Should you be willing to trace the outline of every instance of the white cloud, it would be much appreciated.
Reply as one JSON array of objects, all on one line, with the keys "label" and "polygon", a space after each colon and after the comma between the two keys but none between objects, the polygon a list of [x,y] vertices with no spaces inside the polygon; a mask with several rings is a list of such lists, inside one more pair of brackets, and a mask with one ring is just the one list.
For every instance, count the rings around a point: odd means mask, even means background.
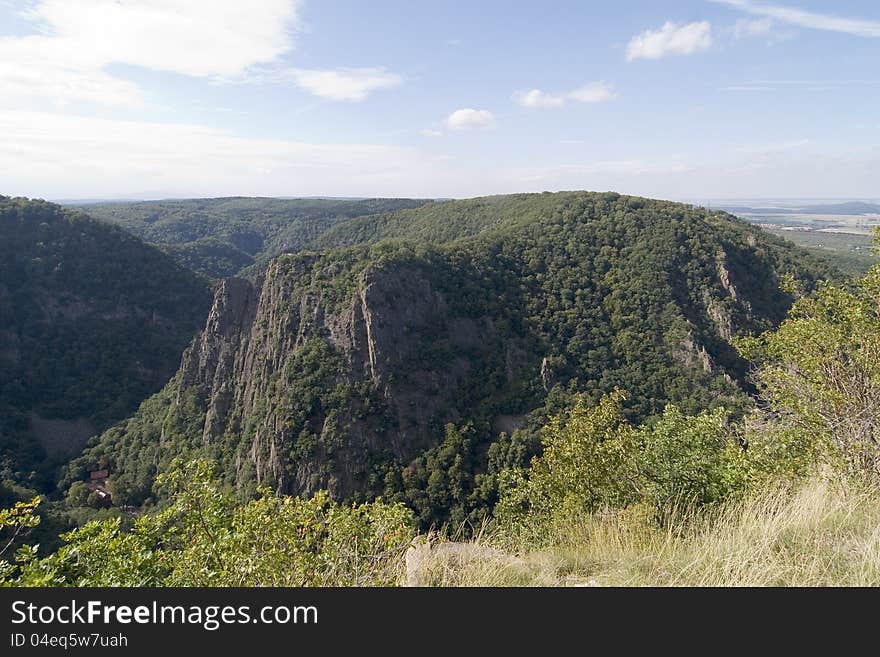
[{"label": "white cloud", "polygon": [[719,4],[724,4],[741,10],[750,14],[774,19],[780,22],[799,27],[813,29],[843,33],[866,38],[880,38],[880,21],[851,18],[809,11],[790,6],[760,3],[756,3],[751,0],[711,0]]},{"label": "white cloud", "polygon": [[410,148],[369,144],[324,144],[245,138],[205,126],[97,119],[56,113],[0,110],[0,193],[55,198],[262,196],[377,196],[456,197],[566,189],[610,190],[660,198],[717,198],[769,196],[804,196],[806,190],[837,197],[871,197],[880,173],[880,148],[870,147],[823,152],[797,141],[760,146],[765,152],[716,152],[708,159],[672,154],[654,157],[632,151],[617,159],[562,163],[558,166],[523,158],[500,168],[479,157],[447,158]]},{"label": "white cloud", "polygon": [[558,96],[550,95],[538,89],[534,89],[524,92],[516,92],[514,95],[514,100],[523,107],[535,108],[562,107],[565,103],[565,97],[560,95]]},{"label": "white cloud", "polygon": [[451,130],[487,129],[495,127],[495,119],[491,112],[487,110],[480,110],[468,108],[464,108],[454,111],[445,121],[446,127]]},{"label": "white cloud", "polygon": [[569,101],[585,103],[592,103],[603,102],[613,99],[616,95],[612,86],[605,81],[591,83],[567,93],[556,95],[548,94],[538,89],[514,93],[514,100],[523,107],[534,108],[555,108],[564,106]]},{"label": "white cloud", "polygon": [[443,131],[433,128],[427,128],[420,131],[420,133],[422,136],[434,138],[443,136]]},{"label": "white cloud", "polygon": [[0,110],[0,193],[62,198],[138,195],[214,196],[235,194],[254,195],[341,195],[368,196],[405,194],[428,195],[432,188],[451,189],[463,178],[479,175],[444,163],[439,159],[409,148],[370,144],[317,144],[274,139],[245,138],[202,125],[110,120],[48,112]]},{"label": "white cloud", "polygon": [[133,106],[142,104],[144,99],[140,88],[134,83],[116,78],[99,70],[77,70],[47,59],[8,56],[10,52],[0,42],[0,86],[4,90],[0,98],[0,106],[31,99],[47,99],[60,106],[69,102],[80,101],[94,102],[106,105]]},{"label": "white cloud", "polygon": [[295,84],[313,95],[323,98],[339,101],[361,101],[365,99],[374,91],[395,87],[401,84],[403,80],[400,76],[389,72],[383,68],[344,68],[333,70],[316,70],[294,69],[289,72]]},{"label": "white cloud", "polygon": [[142,100],[140,92],[132,83],[114,77],[105,70],[110,64],[126,64],[154,70],[203,77],[233,77],[241,74],[252,66],[271,62],[292,47],[291,34],[300,0],[263,0],[258,3],[243,3],[236,0],[141,0],[137,2],[108,2],[104,0],[37,0],[22,14],[34,23],[39,33],[25,36],[0,36],[0,83],[6,101],[32,96],[47,98],[60,103],[85,100],[108,104],[135,104]]},{"label": "white cloud", "polygon": [[702,21],[681,25],[671,22],[667,22],[657,30],[647,30],[633,38],[628,44],[626,58],[630,61],[637,59],[658,59],[671,54],[686,55],[706,50],[712,46],[711,24],[707,21]]}]

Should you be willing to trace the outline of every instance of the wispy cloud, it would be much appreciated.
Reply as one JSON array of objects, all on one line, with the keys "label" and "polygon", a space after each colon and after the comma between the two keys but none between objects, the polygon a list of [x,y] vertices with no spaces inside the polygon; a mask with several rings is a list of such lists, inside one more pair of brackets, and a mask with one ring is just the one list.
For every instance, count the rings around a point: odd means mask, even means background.
[{"label": "wispy cloud", "polygon": [[363,101],[374,91],[396,87],[403,83],[403,78],[382,68],[345,68],[341,69],[318,70],[310,69],[292,69],[286,73],[298,87],[317,97],[338,101]]},{"label": "wispy cloud", "polygon": [[564,106],[567,102],[593,103],[606,102],[616,97],[616,93],[611,85],[603,81],[588,84],[569,92],[556,95],[546,93],[538,89],[515,92],[513,98],[520,106],[531,108],[555,108]]},{"label": "wispy cloud", "polygon": [[593,176],[597,175],[638,176],[648,174],[668,175],[685,173],[691,169],[689,165],[675,157],[658,161],[639,159],[607,160],[575,164],[564,164],[540,167],[516,169],[517,176],[524,180],[535,181],[565,179],[573,177]]},{"label": "wispy cloud", "polygon": [[427,194],[433,184],[448,190],[445,180],[458,173],[435,158],[413,149],[377,144],[343,143],[325,144],[241,137],[224,130],[196,124],[112,120],[50,112],[8,111],[0,109],[0,177],[7,193],[73,198],[161,190],[179,195],[215,195],[237,193],[248,195],[338,195],[343,192],[355,195]]},{"label": "wispy cloud", "polygon": [[667,22],[657,30],[649,29],[632,38],[627,47],[626,58],[630,61],[638,59],[659,59],[668,55],[687,55],[706,50],[710,48],[712,44],[711,24],[707,21],[700,21],[682,25],[672,22]]},{"label": "wispy cloud", "polygon": [[785,5],[764,3],[751,0],[710,0],[713,2],[730,6],[753,15],[760,16],[798,27],[842,33],[867,38],[880,38],[880,21],[846,17],[830,14],[815,12]]},{"label": "wispy cloud", "polygon": [[591,103],[605,102],[616,98],[616,93],[611,85],[602,81],[586,85],[568,93],[566,99],[576,102]]},{"label": "wispy cloud", "polygon": [[448,131],[487,130],[496,127],[496,118],[490,111],[482,109],[463,108],[454,111],[441,122],[421,130],[420,134],[425,137],[432,138],[442,137]]},{"label": "wispy cloud", "polygon": [[528,91],[521,91],[515,92],[513,97],[516,102],[523,107],[536,108],[543,108],[562,107],[565,103],[565,95],[550,95],[538,89],[533,89]]},{"label": "wispy cloud", "polygon": [[762,39],[770,44],[787,41],[797,37],[798,30],[780,23],[773,18],[765,17],[758,18],[741,18],[736,21],[731,31],[736,40],[751,39]]},{"label": "wispy cloud", "polygon": [[764,154],[783,153],[799,149],[810,144],[810,139],[794,139],[792,140],[771,142],[756,144],[750,144],[738,146],[733,149],[735,153],[754,154]]},{"label": "wispy cloud", "polygon": [[719,88],[720,91],[747,92],[772,91],[783,89],[800,88],[806,90],[824,91],[837,88],[856,86],[880,86],[880,79],[840,79],[828,80],[816,79],[786,80],[755,80]]},{"label": "wispy cloud", "polygon": [[759,36],[764,36],[772,32],[776,25],[775,20],[765,17],[763,18],[742,18],[737,20],[734,26],[734,36],[738,39]]}]

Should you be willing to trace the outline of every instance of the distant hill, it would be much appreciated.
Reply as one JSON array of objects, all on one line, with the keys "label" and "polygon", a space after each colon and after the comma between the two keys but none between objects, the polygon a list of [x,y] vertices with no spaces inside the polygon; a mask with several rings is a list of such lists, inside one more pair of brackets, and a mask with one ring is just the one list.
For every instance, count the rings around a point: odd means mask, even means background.
[{"label": "distant hill", "polygon": [[808,205],[793,207],[768,207],[724,206],[724,210],[736,214],[771,215],[808,214],[821,215],[851,215],[880,214],[880,205],[876,204],[856,201],[837,203]]},{"label": "distant hill", "polygon": [[855,201],[835,204],[815,205],[807,206],[800,211],[807,214],[830,214],[851,215],[874,214],[880,214],[880,205],[871,203],[859,202]]},{"label": "distant hill", "polygon": [[141,400],[160,389],[175,370],[181,351],[204,320],[212,296],[208,284],[161,252],[118,228],[47,202],[0,196],[0,478],[39,484],[49,457],[62,457],[80,449],[87,438],[133,412]]},{"label": "distant hill", "polygon": [[307,247],[332,226],[358,216],[420,206],[427,201],[403,199],[291,199],[231,197],[227,198],[92,204],[84,208],[91,216],[118,224],[133,234],[165,251],[186,267],[213,279],[235,275],[245,268],[285,252],[295,252]]},{"label": "distant hill", "polygon": [[108,430],[71,466],[68,482],[99,466],[111,469],[116,499],[137,504],[152,496],[152,480],[176,455],[204,453],[217,459],[228,482],[245,495],[259,484],[298,495],[327,487],[339,500],[381,496],[408,501],[425,524],[455,522],[493,502],[494,474],[507,465],[526,463],[537,447],[534,427],[582,393],[594,401],[617,386],[627,391],[626,415],[637,420],[655,416],[670,401],[690,412],[723,405],[735,410],[749,407],[747,367],[728,343],[737,332],[761,331],[781,321],[792,299],[780,289],[781,276],[789,274],[809,287],[833,272],[809,254],[729,215],[680,204],[619,195],[575,192],[495,197],[437,203],[338,223],[317,240],[328,250],[276,258],[255,282],[230,278],[219,287],[205,327],[184,354],[179,371],[164,390],[145,402],[137,414]]}]

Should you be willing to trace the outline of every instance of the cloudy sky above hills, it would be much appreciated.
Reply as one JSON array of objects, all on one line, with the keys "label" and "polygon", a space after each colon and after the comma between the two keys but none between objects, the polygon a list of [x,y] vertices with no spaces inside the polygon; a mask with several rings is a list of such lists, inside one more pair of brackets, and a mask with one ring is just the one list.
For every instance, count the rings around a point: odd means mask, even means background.
[{"label": "cloudy sky above hills", "polygon": [[880,172],[880,5],[872,1],[622,0],[612,3],[554,0],[538,3],[485,0],[478,2],[263,0],[251,3],[222,0],[0,0],[0,193],[51,198],[85,198],[244,195],[299,195],[460,197],[505,192],[568,189],[613,190],[656,197],[698,199],[741,197],[879,197]]}]

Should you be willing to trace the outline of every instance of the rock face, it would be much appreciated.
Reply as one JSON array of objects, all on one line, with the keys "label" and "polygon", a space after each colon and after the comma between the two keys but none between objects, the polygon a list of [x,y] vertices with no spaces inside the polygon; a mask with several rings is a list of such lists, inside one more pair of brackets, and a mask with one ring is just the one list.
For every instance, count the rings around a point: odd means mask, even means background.
[{"label": "rock face", "polygon": [[631,395],[626,411],[634,421],[645,420],[673,401],[690,413],[715,405],[745,405],[746,366],[728,342],[739,331],[762,331],[782,319],[791,300],[779,291],[779,275],[790,272],[808,282],[817,275],[791,248],[739,222],[682,205],[609,195],[574,194],[518,196],[510,207],[494,202],[455,202],[369,220],[377,225],[363,235],[419,229],[415,237],[458,230],[464,237],[448,244],[391,242],[282,256],[272,261],[257,280],[228,279],[219,286],[204,327],[185,352],[177,377],[132,420],[109,431],[77,465],[85,471],[106,457],[118,479],[129,479],[132,504],[148,496],[155,472],[169,468],[175,456],[207,454],[219,463],[222,476],[246,495],[259,485],[294,495],[326,489],[338,500],[402,494],[424,507],[423,524],[429,527],[436,509],[470,502],[479,474],[527,462],[537,426],[581,394],[593,402],[618,386]]},{"label": "rock face", "polygon": [[[525,414],[538,404],[516,409],[505,403],[524,382],[543,396],[557,383],[556,366],[565,366],[565,342],[556,345],[554,357],[529,348],[528,338],[496,329],[527,311],[501,303],[462,308],[444,275],[445,265],[427,261],[339,263],[316,256],[291,256],[274,260],[256,283],[234,278],[220,284],[203,330],[183,355],[178,395],[194,391],[205,403],[200,445],[218,455],[238,486],[267,485],[282,493],[309,494],[325,487],[340,500],[382,488],[376,477],[378,464],[393,462],[405,465],[442,440],[444,424],[483,418],[494,435],[524,426]],[[723,345],[736,328],[735,316],[745,316],[746,307],[739,303],[728,270],[719,266],[716,290],[702,292],[702,335],[710,333]],[[696,377],[720,376],[731,391],[738,387],[699,337],[695,324],[690,324],[683,341],[669,346],[673,360]],[[496,419],[519,417],[514,426]]]},{"label": "rock face", "polygon": [[[353,285],[334,299],[322,278],[343,273],[324,271],[308,258],[283,258],[273,262],[256,285],[242,279],[227,279],[218,289],[205,328],[183,355],[180,378],[181,391],[195,388],[206,404],[202,443],[206,447],[235,443],[234,467],[240,484],[253,475],[258,485],[268,484],[280,492],[309,493],[324,487],[341,499],[366,488],[372,455],[407,463],[435,443],[444,423],[461,418],[456,393],[470,377],[481,375],[494,333],[492,317],[458,317],[424,268],[368,266],[354,275]],[[459,354],[438,359],[428,352],[440,344]]]}]

